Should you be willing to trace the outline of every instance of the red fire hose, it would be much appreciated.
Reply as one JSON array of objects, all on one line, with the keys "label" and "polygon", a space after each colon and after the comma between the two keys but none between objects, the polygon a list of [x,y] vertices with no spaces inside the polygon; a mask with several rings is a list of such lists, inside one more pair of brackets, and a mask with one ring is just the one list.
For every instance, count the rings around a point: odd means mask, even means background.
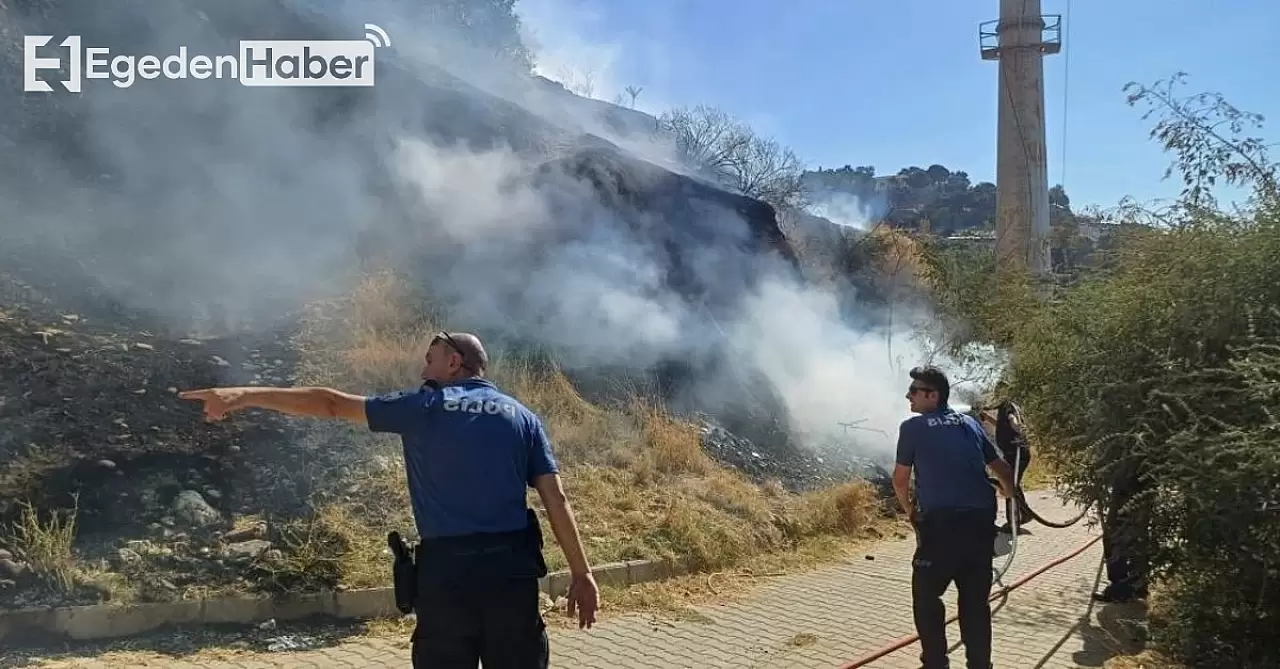
[{"label": "red fire hose", "polygon": [[[1021,577],[1011,584],[995,591],[988,600],[993,601],[1018,588],[1044,572],[1070,560],[1085,551],[1100,540],[1102,536],[1096,536],[1086,543],[1073,551],[1057,558]],[[838,669],[856,669],[867,665],[874,661],[912,644],[919,639],[917,633],[901,638],[878,650],[843,665]],[[959,614],[953,614],[945,621],[948,625],[957,620]]]}]

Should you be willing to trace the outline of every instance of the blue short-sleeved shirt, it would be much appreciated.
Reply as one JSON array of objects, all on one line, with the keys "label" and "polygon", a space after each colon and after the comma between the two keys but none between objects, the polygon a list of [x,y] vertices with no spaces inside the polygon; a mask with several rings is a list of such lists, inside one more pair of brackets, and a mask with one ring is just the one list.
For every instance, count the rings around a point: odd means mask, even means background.
[{"label": "blue short-sleeved shirt", "polygon": [[926,510],[949,509],[996,509],[996,493],[986,474],[986,465],[999,458],[995,448],[978,423],[971,417],[945,407],[939,410],[915,416],[901,423],[896,456],[897,464],[913,468],[916,482],[916,492],[919,508]]},{"label": "blue short-sleeved shirt", "polygon": [[558,467],[542,423],[534,413],[484,379],[476,378],[438,388],[427,387],[367,398],[365,408],[371,431],[398,434],[402,439],[411,501],[420,537],[427,538],[514,531],[527,527],[526,489],[541,475],[558,473]]}]

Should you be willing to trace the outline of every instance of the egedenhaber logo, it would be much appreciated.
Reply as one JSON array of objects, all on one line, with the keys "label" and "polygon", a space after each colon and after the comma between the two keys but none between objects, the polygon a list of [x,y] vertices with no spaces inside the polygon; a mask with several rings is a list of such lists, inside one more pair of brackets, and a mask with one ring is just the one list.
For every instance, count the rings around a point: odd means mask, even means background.
[{"label": "egedenhaber logo", "polygon": [[268,87],[369,87],[375,85],[375,50],[392,46],[388,34],[376,24],[364,24],[365,40],[240,40],[238,55],[191,55],[186,45],[165,56],[147,55],[111,55],[109,48],[85,47],[80,35],[69,35],[58,45],[69,50],[69,61],[65,68],[61,57],[40,57],[37,52],[54,38],[49,35],[29,35],[24,37],[24,92],[53,92],[53,86],[35,76],[41,70],[57,70],[67,76],[58,81],[67,92],[82,93],[85,79],[106,79],[119,88],[130,88],[139,79],[235,79],[245,86]]}]

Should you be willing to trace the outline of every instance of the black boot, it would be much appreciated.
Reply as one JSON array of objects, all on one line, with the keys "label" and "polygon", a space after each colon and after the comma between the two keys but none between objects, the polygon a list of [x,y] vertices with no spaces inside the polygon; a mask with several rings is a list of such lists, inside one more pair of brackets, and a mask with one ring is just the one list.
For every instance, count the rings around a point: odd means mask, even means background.
[{"label": "black boot", "polygon": [[1096,593],[1092,596],[1094,601],[1105,603],[1127,603],[1139,598],[1139,593],[1133,588],[1129,586],[1110,584],[1100,593]]}]

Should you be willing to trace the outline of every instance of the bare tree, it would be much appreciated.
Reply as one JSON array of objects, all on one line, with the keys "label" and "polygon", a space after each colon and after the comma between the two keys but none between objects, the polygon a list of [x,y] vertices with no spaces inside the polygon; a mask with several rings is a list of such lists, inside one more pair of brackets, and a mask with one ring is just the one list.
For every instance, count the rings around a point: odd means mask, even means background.
[{"label": "bare tree", "polygon": [[729,174],[730,182],[740,193],[764,200],[779,207],[799,207],[802,203],[804,190],[801,177],[804,167],[793,151],[780,146],[776,141],[753,135],[734,153]]},{"label": "bare tree", "polygon": [[701,106],[676,108],[661,115],[658,121],[659,131],[672,139],[682,160],[700,173],[744,195],[764,200],[778,208],[797,207],[803,203],[804,193],[801,178],[803,167],[796,155],[773,140],[757,135],[750,127],[717,108]]},{"label": "bare tree", "polygon": [[674,142],[681,159],[694,169],[717,176],[728,170],[733,162],[733,156],[748,139],[750,131],[720,110],[704,106],[690,108],[678,108],[662,114],[658,120],[659,131],[669,135]]},{"label": "bare tree", "polygon": [[631,100],[631,104],[630,106],[634,108],[638,96],[643,89],[640,87],[629,85],[624,89],[626,93],[630,96]]}]

